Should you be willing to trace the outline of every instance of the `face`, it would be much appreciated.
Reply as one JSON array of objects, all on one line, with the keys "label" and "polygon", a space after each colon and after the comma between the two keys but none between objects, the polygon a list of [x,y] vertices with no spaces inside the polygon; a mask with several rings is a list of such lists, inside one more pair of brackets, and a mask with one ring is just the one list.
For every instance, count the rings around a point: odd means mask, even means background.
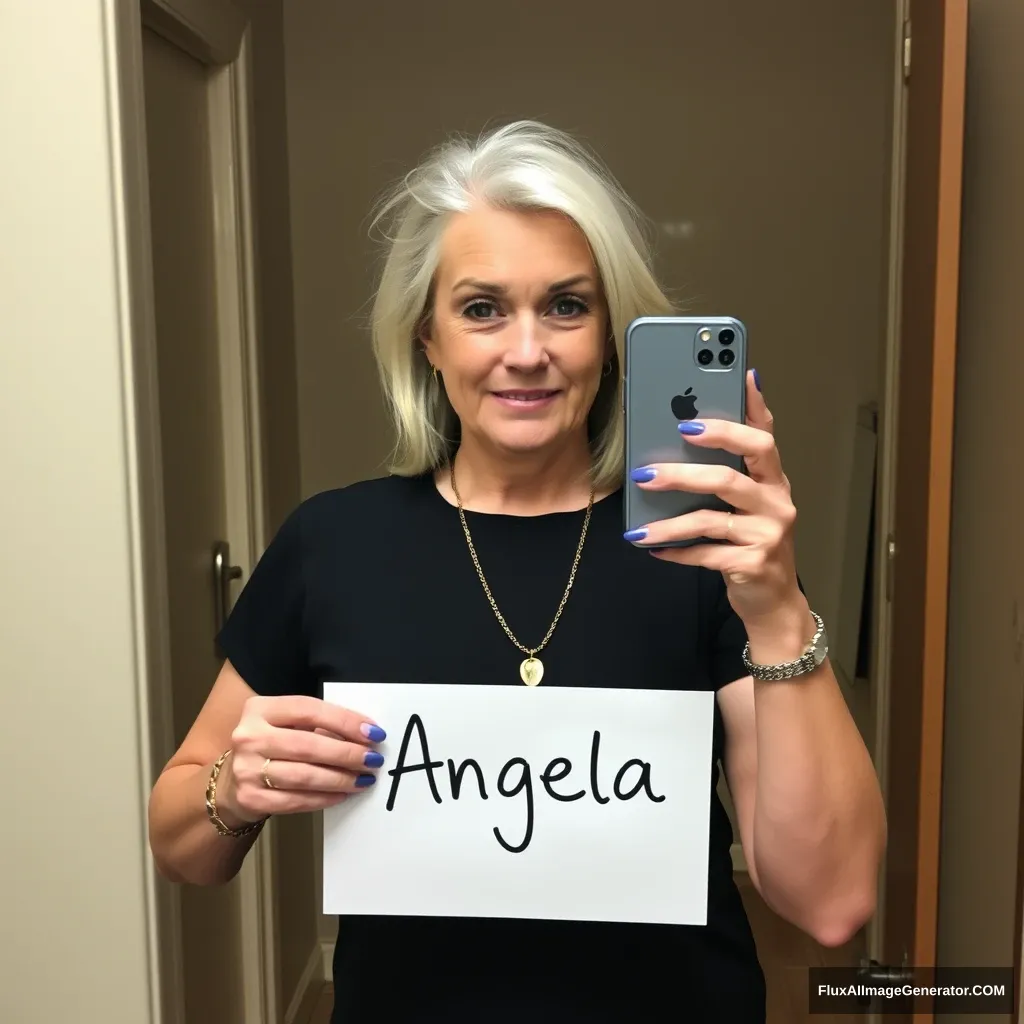
[{"label": "face", "polygon": [[429,360],[442,376],[448,398],[460,420],[463,437],[509,453],[530,453],[585,439],[587,418],[613,347],[607,336],[607,312],[590,249],[580,229],[568,218],[553,212],[512,212],[481,207],[453,218],[443,237],[435,289],[434,314],[422,340]]}]

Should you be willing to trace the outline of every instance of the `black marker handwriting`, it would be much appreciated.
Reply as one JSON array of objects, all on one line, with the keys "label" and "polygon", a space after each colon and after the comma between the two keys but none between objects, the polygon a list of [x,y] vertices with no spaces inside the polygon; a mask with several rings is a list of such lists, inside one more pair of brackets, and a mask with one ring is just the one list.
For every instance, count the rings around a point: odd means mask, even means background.
[{"label": "black marker handwriting", "polygon": [[[400,781],[407,773],[424,772],[433,800],[438,804],[443,803],[435,772],[447,766],[451,799],[457,802],[463,794],[470,772],[476,784],[469,783],[471,793],[475,789],[481,799],[488,800],[488,795],[484,772],[476,758],[466,758],[458,764],[453,760],[431,760],[426,729],[420,716],[412,713],[409,717],[401,742],[396,765],[387,772],[391,779],[386,805],[386,811],[394,811]],[[525,801],[525,820],[522,840],[511,843],[496,826],[492,829],[496,839],[507,852],[522,853],[528,848],[533,838],[535,819],[535,799],[532,767],[523,757],[513,757],[500,768],[495,789],[503,797],[514,798],[522,794]],[[634,757],[620,766],[615,776],[612,791],[615,799],[626,802],[642,793],[653,803],[663,803],[667,796],[656,794],[653,787],[651,763]],[[567,757],[554,757],[537,777],[548,796],[558,802],[573,802],[588,796],[586,788],[567,793],[568,785],[556,791],[554,784],[566,780],[573,770],[572,762]],[[602,794],[598,784],[601,735],[600,730],[593,730],[589,771],[591,797],[600,805],[607,805],[613,797]],[[410,746],[414,733],[418,741],[420,761],[411,761]],[[624,788],[627,774],[636,773],[630,789]]]}]

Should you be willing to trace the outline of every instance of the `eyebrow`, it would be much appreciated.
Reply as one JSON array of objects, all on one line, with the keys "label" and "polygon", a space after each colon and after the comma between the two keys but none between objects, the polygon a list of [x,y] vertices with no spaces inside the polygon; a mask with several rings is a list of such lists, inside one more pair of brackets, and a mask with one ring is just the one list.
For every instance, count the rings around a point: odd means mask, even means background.
[{"label": "eyebrow", "polygon": [[[473,278],[461,278],[453,287],[453,292],[462,288],[471,288],[477,291],[498,296],[504,296],[508,294],[508,290],[506,286]],[[593,278],[587,274],[581,274],[555,282],[548,287],[546,294],[553,294],[581,284],[593,285]]]}]

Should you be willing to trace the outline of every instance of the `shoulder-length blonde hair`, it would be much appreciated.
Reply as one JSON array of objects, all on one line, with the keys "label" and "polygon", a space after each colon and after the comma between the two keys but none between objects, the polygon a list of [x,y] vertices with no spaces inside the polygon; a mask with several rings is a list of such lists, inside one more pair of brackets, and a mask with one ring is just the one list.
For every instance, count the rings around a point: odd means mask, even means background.
[{"label": "shoulder-length blonde hair", "polygon": [[633,317],[673,312],[671,304],[654,278],[645,222],[635,205],[600,160],[570,135],[534,121],[517,121],[470,140],[458,136],[437,148],[382,199],[373,221],[375,227],[384,223],[388,247],[372,311],[373,350],[397,436],[391,471],[399,475],[416,475],[436,469],[451,458],[458,443],[458,422],[445,394],[434,378],[418,338],[425,319],[431,315],[432,285],[438,262],[441,236],[450,215],[468,210],[477,201],[503,209],[558,211],[574,220],[588,241],[604,290],[616,352],[610,373],[603,377],[588,419],[595,486],[616,487],[622,479],[623,426],[619,395],[623,332]]}]

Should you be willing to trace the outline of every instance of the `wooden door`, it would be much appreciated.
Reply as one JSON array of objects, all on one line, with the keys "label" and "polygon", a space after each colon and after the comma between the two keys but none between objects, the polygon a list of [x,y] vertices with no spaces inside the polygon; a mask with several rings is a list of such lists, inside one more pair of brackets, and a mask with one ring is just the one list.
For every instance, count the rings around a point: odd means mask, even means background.
[{"label": "wooden door", "polygon": [[910,0],[911,45],[907,105],[895,505],[894,556],[891,567],[892,613],[889,676],[887,795],[889,842],[885,875],[882,954],[885,965],[934,966],[938,901],[943,715],[946,671],[947,604],[960,230],[960,211],[968,0]]},{"label": "wooden door", "polygon": [[[213,547],[226,537],[228,525],[221,390],[213,184],[209,116],[209,67],[146,27],[142,45],[161,433],[174,738],[179,745],[202,705],[221,665],[214,646],[218,595],[214,586]],[[184,1020],[190,1023],[244,1024],[244,1002],[238,882],[218,888],[180,887]]]}]

